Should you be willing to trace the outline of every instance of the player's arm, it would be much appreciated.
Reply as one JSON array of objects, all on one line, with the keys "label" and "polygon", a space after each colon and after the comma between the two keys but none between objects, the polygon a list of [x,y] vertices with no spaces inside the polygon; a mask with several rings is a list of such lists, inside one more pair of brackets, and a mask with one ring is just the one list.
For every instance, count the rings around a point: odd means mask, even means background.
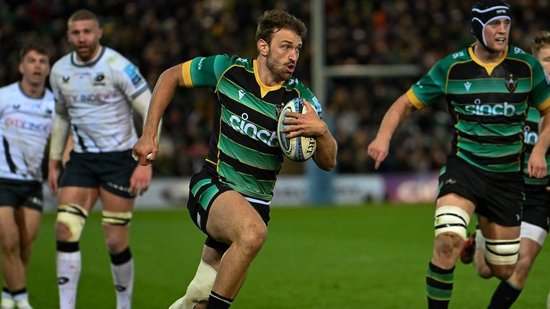
[{"label": "player's arm", "polygon": [[381,123],[377,134],[374,140],[370,144],[367,151],[369,156],[375,161],[375,169],[378,169],[382,161],[386,158],[389,151],[389,147],[390,141],[394,133],[399,126],[415,108],[413,104],[406,93],[405,93],[394,102],[385,114]]},{"label": "player's arm", "polygon": [[182,73],[182,64],[179,64],[164,71],[158,79],[152,94],[145,119],[142,135],[136,144],[133,149],[133,153],[141,165],[146,165],[156,158],[158,150],[158,133],[160,122],[165,111],[172,99],[177,87],[184,84]]},{"label": "player's arm", "polygon": [[314,159],[317,165],[322,169],[328,171],[332,170],[336,165],[337,143],[333,136],[328,128],[327,124],[323,120],[322,125],[322,129],[321,133],[316,136],[317,147],[314,155]]},{"label": "player's arm", "polygon": [[51,191],[55,194],[57,191],[57,187],[58,179],[62,163],[64,151],[67,143],[67,139],[69,134],[70,124],[67,111],[62,105],[56,103],[55,114],[52,126],[52,131],[50,139],[49,157],[48,166],[48,184]]},{"label": "player's arm", "polygon": [[539,135],[538,140],[533,149],[530,157],[528,163],[528,173],[530,177],[534,177],[539,178],[545,177],[547,173],[546,153],[550,145],[550,106],[545,109],[540,111],[542,119],[541,118],[539,129]]}]

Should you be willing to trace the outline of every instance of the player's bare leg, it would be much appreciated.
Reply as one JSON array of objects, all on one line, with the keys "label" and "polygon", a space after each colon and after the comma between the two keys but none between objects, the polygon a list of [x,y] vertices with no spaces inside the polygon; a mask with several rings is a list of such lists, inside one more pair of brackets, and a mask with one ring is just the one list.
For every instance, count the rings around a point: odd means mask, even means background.
[{"label": "player's bare leg", "polygon": [[[37,236],[41,218],[41,212],[35,209],[26,207],[21,207],[15,211],[15,216],[18,224],[20,240],[20,258],[23,265],[24,274],[23,281],[24,286],[26,286],[26,281],[30,262],[30,258],[33,244]],[[13,295],[17,308],[31,308],[28,298],[28,294],[26,288],[19,293]]]},{"label": "player's bare leg", "polygon": [[0,209],[0,240],[2,248],[2,270],[4,287],[8,290],[2,292],[2,308],[14,308],[15,304],[11,291],[19,290],[24,287],[24,282],[21,280],[25,271],[24,266],[20,258],[19,231],[15,219],[15,212],[14,208],[7,206],[2,206]]},{"label": "player's bare leg", "polygon": [[207,230],[213,239],[230,244],[229,248],[225,253],[221,260],[218,273],[208,302],[216,303],[223,307],[227,308],[238,293],[246,277],[248,267],[259,251],[267,238],[267,227],[261,217],[253,207],[238,193],[234,191],[226,191],[219,196],[214,202],[211,207],[207,224]]},{"label": "player's bare leg", "polygon": [[485,239],[485,260],[490,269],[492,274],[502,280],[507,280],[512,274],[517,262],[520,240],[520,226],[510,227],[502,226],[490,221],[486,218],[482,216],[479,216],[479,223],[480,229]]},{"label": "player's bare leg", "polygon": [[128,309],[132,307],[132,299],[134,279],[134,262],[129,245],[129,227],[132,215],[135,199],[121,197],[103,189],[100,189],[100,198],[103,204],[102,221],[104,232],[106,245],[110,256],[112,276],[116,294],[117,309]]},{"label": "player's bare leg", "polygon": [[460,254],[467,236],[467,228],[475,207],[472,202],[458,195],[450,193],[441,197],[436,201],[435,221],[434,225],[435,229],[435,237],[432,258],[428,266],[426,277],[426,283],[428,306],[430,308],[446,308],[451,298],[453,287],[454,270],[456,262]]},{"label": "player's bare leg", "polygon": [[98,197],[99,191],[94,188],[66,187],[61,187],[58,193],[58,213],[56,227],[57,253],[56,259],[60,306],[60,309],[74,309],[76,305],[76,299],[78,283],[81,271],[81,253],[79,247],[79,240],[87,218],[88,213],[90,212]]},{"label": "player's bare leg", "polygon": [[502,280],[501,282],[493,294],[489,308],[507,308],[511,307],[519,296],[525,284],[531,269],[541,249],[547,234],[545,230],[535,225],[524,222],[522,222],[521,231],[521,237],[519,257],[517,264],[512,274],[508,280]]}]

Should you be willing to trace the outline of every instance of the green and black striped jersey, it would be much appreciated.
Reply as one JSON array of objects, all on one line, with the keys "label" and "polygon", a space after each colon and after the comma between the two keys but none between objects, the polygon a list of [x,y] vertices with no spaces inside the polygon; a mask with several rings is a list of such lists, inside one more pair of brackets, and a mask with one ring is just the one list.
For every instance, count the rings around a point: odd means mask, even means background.
[{"label": "green and black striped jersey", "polygon": [[279,85],[267,86],[262,83],[259,77],[256,60],[234,56],[216,55],[208,57],[198,57],[184,63],[182,67],[183,79],[186,87],[213,87],[217,97],[214,118],[213,131],[210,141],[209,152],[204,165],[207,169],[216,173],[220,180],[244,195],[265,200],[271,200],[277,175],[283,162],[283,155],[279,145],[276,132],[278,115],[282,105],[292,99],[299,97],[304,98],[312,104],[320,116],[321,107],[316,97],[301,81],[293,77]]},{"label": "green and black striped jersey", "polygon": [[[528,176],[527,168],[527,164],[530,157],[531,152],[534,146],[538,139],[538,135],[539,123],[541,119],[540,114],[536,108],[529,108],[527,117],[524,128],[524,141],[525,145],[524,162],[524,180],[525,184],[531,185],[542,186],[547,186],[548,184],[549,177],[547,176],[543,178],[534,178]],[[547,152],[546,157],[547,164],[550,161],[550,152]],[[550,172],[550,164],[547,165],[548,171],[547,175]]]},{"label": "green and black striped jersey", "polygon": [[428,73],[409,89],[407,96],[414,106],[419,109],[438,102],[441,97],[445,97],[454,122],[455,133],[453,137],[451,155],[456,155],[471,164],[486,171],[497,172],[520,172],[522,165],[521,156],[523,149],[523,128],[529,104],[542,110],[550,106],[550,88],[545,79],[543,68],[536,59],[517,47],[510,45],[501,59],[497,62],[489,64],[482,63],[475,55],[472,46],[449,55],[435,64]]}]

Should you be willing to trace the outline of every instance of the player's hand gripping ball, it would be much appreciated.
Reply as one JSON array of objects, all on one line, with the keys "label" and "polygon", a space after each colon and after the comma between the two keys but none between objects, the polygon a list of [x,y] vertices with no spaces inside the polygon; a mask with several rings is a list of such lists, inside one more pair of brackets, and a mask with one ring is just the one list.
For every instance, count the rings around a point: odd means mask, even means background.
[{"label": "player's hand gripping ball", "polygon": [[284,105],[279,115],[277,129],[277,136],[281,150],[291,160],[300,162],[305,161],[312,157],[316,149],[316,138],[301,136],[293,138],[288,138],[284,132],[285,126],[283,123],[286,117],[286,113],[289,112],[306,113],[307,109],[302,98],[294,98]]}]

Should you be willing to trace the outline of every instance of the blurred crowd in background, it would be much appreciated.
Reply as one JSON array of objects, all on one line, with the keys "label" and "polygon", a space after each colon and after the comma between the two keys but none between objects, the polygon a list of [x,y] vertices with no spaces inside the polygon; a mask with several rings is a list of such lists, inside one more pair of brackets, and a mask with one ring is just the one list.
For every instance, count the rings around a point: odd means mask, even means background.
[{"label": "blurred crowd in background", "polygon": [[[17,67],[19,50],[24,43],[31,41],[42,41],[52,49],[52,63],[71,50],[65,36],[67,18],[75,11],[82,8],[90,9],[100,17],[104,32],[102,43],[120,52],[138,66],[152,89],[162,71],[176,64],[197,56],[205,56],[222,53],[251,57],[256,57],[255,32],[257,19],[265,10],[276,8],[286,10],[303,20],[311,31],[311,1],[299,0],[278,1],[268,0],[189,0],[185,1],[165,0],[0,0],[0,87],[20,79]],[[398,0],[394,1],[326,0],[326,65],[412,64],[420,66],[424,74],[439,58],[474,42],[469,30],[472,1],[456,0]],[[328,83],[324,114],[339,144],[338,172],[347,174],[373,172],[373,163],[367,159],[366,148],[376,133],[379,123],[390,104],[421,76],[412,77],[332,78]],[[190,90],[181,89],[176,94],[164,119],[160,156],[155,165],[156,175],[163,176],[189,175],[200,168],[208,146],[213,108],[212,89]],[[444,101],[438,106],[415,112],[402,126],[393,138],[389,156],[378,172],[421,172],[438,170],[443,165],[452,134],[451,121]],[[510,0],[514,16],[512,24],[511,42],[527,51],[535,33],[543,29],[550,30],[550,0]],[[301,54],[296,75],[311,87],[311,58],[313,54],[310,31]],[[298,172],[300,168],[283,170],[287,172]]]}]

